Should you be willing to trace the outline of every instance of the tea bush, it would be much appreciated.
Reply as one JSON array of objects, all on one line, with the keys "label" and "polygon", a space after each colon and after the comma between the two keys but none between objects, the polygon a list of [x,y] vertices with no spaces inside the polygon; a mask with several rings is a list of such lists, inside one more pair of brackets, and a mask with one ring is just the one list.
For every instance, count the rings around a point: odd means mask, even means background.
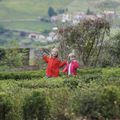
[{"label": "tea bush", "polygon": [[45,94],[41,92],[42,93],[38,92],[32,92],[34,93],[30,96],[27,96],[25,99],[25,101],[23,105],[23,119],[26,120],[35,120],[33,119],[42,120],[47,120],[49,116],[50,110],[50,104],[49,100]]},{"label": "tea bush", "polygon": [[11,119],[15,117],[10,114],[13,112],[13,105],[14,107],[13,102],[11,98],[11,97],[4,93],[0,93],[0,120],[13,120]]},{"label": "tea bush", "polygon": [[117,86],[111,85],[103,86],[99,85],[95,85],[97,84],[96,83],[85,86],[76,90],[76,93],[73,100],[73,107],[75,112],[79,117],[79,115],[83,116],[87,116],[88,119],[97,120],[101,118],[101,117],[105,119],[115,119],[119,118],[120,120],[120,90]]},{"label": "tea bush", "polygon": [[33,119],[42,120],[76,120],[77,117],[87,117],[88,120],[92,119],[93,120],[106,119],[111,120],[116,119],[120,119],[120,68],[113,68],[99,69],[101,68],[94,69],[90,69],[78,69],[78,76],[74,77],[67,77],[61,74],[61,76],[57,78],[48,78],[44,77],[45,73],[45,70],[39,71],[32,71],[18,72],[12,73],[14,72],[4,73],[0,72],[0,119],[3,120],[35,120]]},{"label": "tea bush", "polygon": [[25,71],[11,72],[0,72],[0,80],[5,80],[10,79],[19,80],[30,79],[28,80],[35,78],[40,78],[44,77],[45,73],[45,71],[43,70],[39,71]]}]

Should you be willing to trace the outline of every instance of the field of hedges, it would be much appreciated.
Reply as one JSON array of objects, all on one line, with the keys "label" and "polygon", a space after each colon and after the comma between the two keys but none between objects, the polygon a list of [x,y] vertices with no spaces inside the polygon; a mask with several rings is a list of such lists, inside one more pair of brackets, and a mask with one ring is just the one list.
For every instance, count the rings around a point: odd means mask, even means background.
[{"label": "field of hedges", "polygon": [[85,69],[79,69],[77,77],[67,77],[61,74],[59,78],[51,78],[47,79],[45,76],[45,70],[38,71],[12,72],[0,72],[0,120],[82,120],[83,118],[87,120],[120,120],[120,68],[106,68],[101,69],[101,68],[90,69]]}]

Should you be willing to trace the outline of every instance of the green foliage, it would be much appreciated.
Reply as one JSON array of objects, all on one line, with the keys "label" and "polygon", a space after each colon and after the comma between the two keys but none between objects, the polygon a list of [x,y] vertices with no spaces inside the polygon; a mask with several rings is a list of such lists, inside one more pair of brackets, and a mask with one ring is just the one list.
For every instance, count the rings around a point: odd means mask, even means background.
[{"label": "green foliage", "polygon": [[40,120],[47,120],[49,116],[50,108],[50,104],[49,100],[45,95],[44,93],[36,92],[32,92],[34,93],[30,96],[27,96],[25,99],[25,103],[23,105],[23,112],[24,116],[23,119],[26,120],[31,120],[35,119]]},{"label": "green foliage", "polygon": [[52,78],[46,79],[48,78],[41,78],[43,79],[38,78],[37,82],[36,80],[29,80],[31,81],[23,80],[25,81],[22,80],[18,82],[17,83],[18,86],[22,88],[32,89],[30,88],[34,89],[43,88],[41,89],[45,88],[50,89],[56,88],[60,88],[64,86],[64,80],[62,78],[58,78],[54,79]]},{"label": "green foliage", "polygon": [[[25,64],[27,66],[29,63],[29,48],[24,48],[26,49],[22,48],[24,49],[14,48],[12,49],[1,49],[1,54],[0,58],[1,56],[0,65],[5,66],[9,66],[7,67],[12,68],[23,67]],[[15,41],[11,41],[11,43],[14,47],[18,47],[17,46]]]},{"label": "green foliage", "polygon": [[7,94],[3,93],[0,93],[0,119],[3,120],[13,120],[11,118],[12,116],[11,115],[13,108],[13,101],[11,100],[11,96],[10,98]]},{"label": "green foliage", "polygon": [[48,12],[49,17],[55,16],[56,14],[55,10],[53,9],[55,8],[49,7]]},{"label": "green foliage", "polygon": [[94,13],[88,8],[86,12],[87,15],[93,15]]},{"label": "green foliage", "polygon": [[78,80],[72,77],[73,78],[70,78],[64,81],[65,86],[69,87],[71,89],[77,88],[78,84],[79,84],[80,80]]},{"label": "green foliage", "polygon": [[39,71],[29,71],[23,72],[25,71],[17,72],[0,72],[0,80],[5,79],[3,80],[8,79],[21,80],[28,79],[29,80],[35,78],[40,78],[44,76],[45,75],[45,71],[43,70]]},{"label": "green foliage", "polygon": [[6,31],[4,27],[1,25],[0,26],[0,34],[5,32]]},{"label": "green foliage", "polygon": [[113,43],[111,47],[110,49],[109,47],[109,54],[110,54],[113,65],[115,64],[120,65],[120,33],[117,34],[111,38],[113,42]]},{"label": "green foliage", "polygon": [[52,103],[51,118],[51,120],[72,120],[74,118],[74,114],[72,112],[72,108],[70,106],[72,105],[70,105],[72,94],[72,90],[70,93],[70,90],[66,88],[62,88],[60,89],[55,89],[51,91],[49,96],[51,97]]},{"label": "green foliage", "polygon": [[[67,77],[63,76],[56,78],[47,78],[43,77],[45,72],[46,71],[31,71],[10,73],[6,73],[6,77],[2,77],[5,79],[0,81],[0,118],[5,114],[6,120],[32,120],[36,119],[41,120],[74,120],[78,117],[83,117],[83,118],[87,116],[88,119],[96,120],[101,119],[115,119],[120,118],[120,68],[107,68],[103,69],[97,68],[96,69],[92,68],[86,68],[78,70],[78,76],[74,77]],[[7,111],[4,114],[2,106],[5,106]],[[0,76],[5,74],[1,72]]]},{"label": "green foliage", "polygon": [[113,119],[120,118],[120,95],[119,88],[115,86],[110,85],[104,86],[102,86],[94,84],[89,84],[91,85],[85,86],[83,87],[78,89],[74,98],[74,109],[76,113],[83,116],[87,116],[90,119],[95,119],[97,120],[101,118],[102,117],[106,119]]},{"label": "green foliage", "polygon": [[22,54],[19,53],[19,50],[12,49],[8,51],[6,49],[5,54],[5,56],[3,60],[3,63],[9,66],[10,67],[15,67],[22,66],[23,65],[22,60]]}]

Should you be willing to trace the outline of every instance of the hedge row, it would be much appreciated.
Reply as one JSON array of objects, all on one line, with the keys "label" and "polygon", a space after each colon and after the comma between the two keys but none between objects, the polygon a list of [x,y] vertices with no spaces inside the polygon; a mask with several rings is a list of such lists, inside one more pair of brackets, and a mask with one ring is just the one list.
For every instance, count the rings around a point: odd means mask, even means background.
[{"label": "hedge row", "polygon": [[74,90],[71,90],[67,88],[56,89],[48,90],[42,90],[44,91],[36,90],[34,91],[29,94],[26,94],[23,98],[13,94],[9,95],[6,93],[1,93],[0,96],[0,119],[3,120],[75,120],[81,117],[83,118],[87,118],[87,120],[98,120],[102,119],[102,120],[106,119],[111,120],[115,120],[120,119],[120,88],[117,86],[113,85],[101,86],[94,83],[88,85],[84,85],[81,89],[80,87]]},{"label": "hedge row", "polygon": [[18,80],[31,79],[36,78],[40,78],[44,77],[45,73],[45,70],[40,70],[42,71],[27,71],[13,72],[0,72],[0,80],[4,80],[11,79]]},{"label": "hedge row", "polygon": [[[22,77],[18,77],[15,79],[9,79],[5,81],[3,80],[0,81],[0,119],[3,120],[69,120],[84,119],[84,118],[88,120],[115,120],[120,119],[120,70],[119,68],[115,69],[116,68],[112,69],[82,69],[78,71],[79,73],[78,77],[70,77],[70,78],[62,76],[64,77],[45,79],[47,78],[43,78],[44,74],[45,71],[36,71],[31,71],[31,75],[29,71],[29,74],[32,76],[28,79],[28,77],[24,77],[25,80],[22,79]],[[40,76],[36,76],[35,73],[39,75]],[[25,73],[28,74],[28,72]],[[19,81],[14,81],[17,80]]]},{"label": "hedge row", "polygon": [[[112,78],[118,78],[116,79],[120,78],[120,68],[115,68],[105,69],[99,68],[93,69],[87,68],[89,69],[79,69],[78,72],[78,77],[82,78],[80,79],[85,79],[87,81],[97,79],[99,80],[103,78],[109,79],[108,78],[114,79]],[[39,71],[22,71],[18,72],[20,71],[16,72],[0,72],[0,80],[12,79],[17,80],[21,80],[26,79],[28,80],[36,78],[36,79],[43,78],[45,75],[45,70],[41,70]],[[64,76],[61,72],[60,75],[60,76]]]}]

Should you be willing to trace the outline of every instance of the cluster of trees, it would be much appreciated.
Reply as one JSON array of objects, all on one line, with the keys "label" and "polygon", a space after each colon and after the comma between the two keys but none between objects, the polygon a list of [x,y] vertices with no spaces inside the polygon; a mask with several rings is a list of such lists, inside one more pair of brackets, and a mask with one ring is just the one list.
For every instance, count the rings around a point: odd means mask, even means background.
[{"label": "cluster of trees", "polygon": [[60,9],[56,10],[52,7],[49,7],[48,10],[48,16],[50,17],[54,16],[58,14],[61,14],[69,10],[67,8],[65,9]]}]

